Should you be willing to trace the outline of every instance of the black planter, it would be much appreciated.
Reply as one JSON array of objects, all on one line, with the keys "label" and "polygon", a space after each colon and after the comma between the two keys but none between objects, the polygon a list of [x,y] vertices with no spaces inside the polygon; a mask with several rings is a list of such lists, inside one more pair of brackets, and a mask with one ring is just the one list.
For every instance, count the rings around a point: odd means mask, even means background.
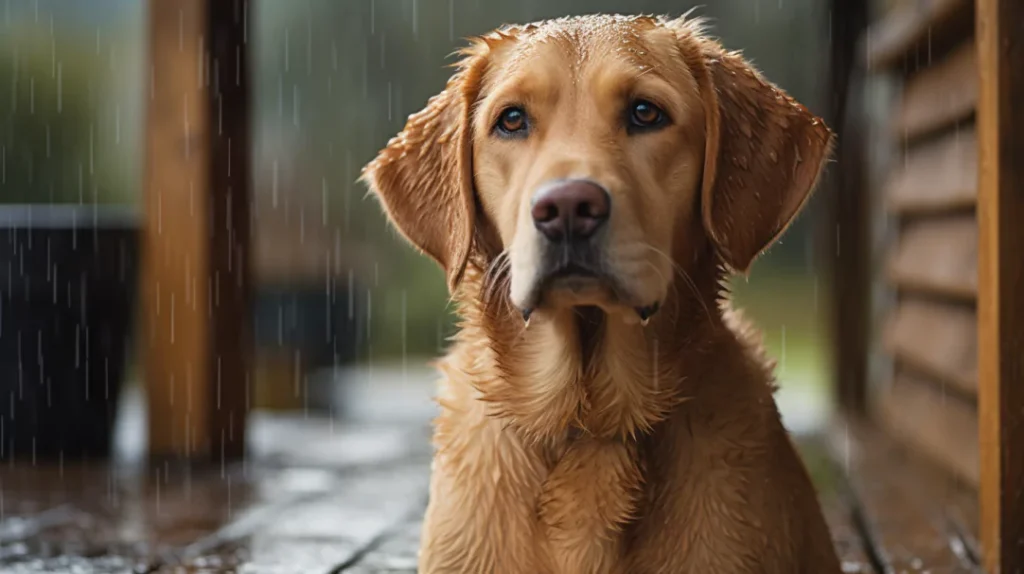
[{"label": "black planter", "polygon": [[0,412],[0,459],[73,460],[107,457],[111,451],[113,428],[123,377],[135,299],[138,252],[138,217],[134,212],[118,208],[87,206],[39,206],[0,206]]},{"label": "black planter", "polygon": [[321,285],[262,285],[257,288],[253,316],[257,346],[282,346],[301,351],[310,367],[316,368],[348,365],[356,360],[363,345],[365,308],[357,285],[349,286],[340,282],[332,282],[329,289]]}]

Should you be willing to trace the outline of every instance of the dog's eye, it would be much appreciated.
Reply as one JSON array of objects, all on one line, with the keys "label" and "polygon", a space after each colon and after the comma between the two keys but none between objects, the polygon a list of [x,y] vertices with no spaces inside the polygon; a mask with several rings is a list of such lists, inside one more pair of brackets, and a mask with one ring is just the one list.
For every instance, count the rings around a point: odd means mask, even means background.
[{"label": "dog's eye", "polygon": [[653,129],[659,127],[665,123],[666,117],[663,111],[657,105],[645,100],[636,100],[630,104],[629,111],[629,128],[634,131],[641,131]]},{"label": "dog's eye", "polygon": [[525,134],[527,126],[527,119],[524,109],[517,107],[511,107],[504,110],[500,115],[495,126],[499,134],[505,136],[520,136]]}]

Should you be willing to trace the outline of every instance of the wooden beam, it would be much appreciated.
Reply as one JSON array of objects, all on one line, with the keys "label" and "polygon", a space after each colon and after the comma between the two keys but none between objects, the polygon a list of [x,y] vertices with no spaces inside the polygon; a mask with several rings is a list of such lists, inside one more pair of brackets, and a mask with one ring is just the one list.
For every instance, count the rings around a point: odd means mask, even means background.
[{"label": "wooden beam", "polygon": [[867,189],[867,132],[862,112],[863,70],[856,55],[858,42],[868,22],[867,0],[832,0],[830,24],[831,49],[830,60],[830,77],[827,93],[831,99],[827,121],[838,134],[835,162],[827,171],[825,183],[828,189],[828,215],[818,227],[820,261],[829,274],[832,292],[831,317],[834,362],[833,371],[835,400],[844,410],[857,413],[864,412],[869,345],[870,309],[870,204]]},{"label": "wooden beam", "polygon": [[143,246],[144,369],[149,405],[149,447],[151,456],[237,458],[244,453],[251,348],[249,328],[249,195],[250,185],[249,82],[245,19],[249,16],[248,0],[149,0],[150,57],[145,200],[146,213]]},{"label": "wooden beam", "polygon": [[1024,571],[1024,437],[1024,255],[1024,98],[1024,3],[1019,0],[977,0],[976,11],[979,75],[978,137],[979,143],[979,287],[978,298],[980,475],[981,539],[985,564],[990,574],[1006,574]]}]

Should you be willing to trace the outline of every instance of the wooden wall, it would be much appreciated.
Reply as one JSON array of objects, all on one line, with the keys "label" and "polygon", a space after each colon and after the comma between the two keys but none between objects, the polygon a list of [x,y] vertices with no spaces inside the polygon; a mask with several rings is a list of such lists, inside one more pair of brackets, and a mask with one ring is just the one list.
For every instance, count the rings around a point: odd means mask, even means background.
[{"label": "wooden wall", "polygon": [[872,413],[881,424],[907,444],[931,456],[968,484],[976,486],[979,479],[977,399],[978,377],[976,317],[978,230],[976,211],[978,162],[974,119],[978,93],[976,54],[970,0],[932,0],[898,4],[868,29],[866,40],[868,69],[875,74],[887,74],[900,84],[886,130],[876,134],[876,143],[897,151],[883,167],[887,173],[875,196],[884,204],[890,240],[882,262],[874,271],[894,296],[894,303],[886,312],[881,330],[882,350],[892,361],[891,373],[868,399]]},{"label": "wooden wall", "polygon": [[882,260],[870,273],[875,281],[884,283],[891,301],[876,339],[891,367],[881,381],[870,381],[866,399],[869,417],[908,447],[933,459],[978,499],[980,554],[988,573],[1024,572],[1024,356],[1024,0],[892,0],[863,37],[863,64],[868,73],[900,84],[884,129],[868,138],[868,146],[897,150],[872,169],[885,169],[885,178],[868,194],[883,206],[885,215],[872,225],[885,225],[889,239]]}]

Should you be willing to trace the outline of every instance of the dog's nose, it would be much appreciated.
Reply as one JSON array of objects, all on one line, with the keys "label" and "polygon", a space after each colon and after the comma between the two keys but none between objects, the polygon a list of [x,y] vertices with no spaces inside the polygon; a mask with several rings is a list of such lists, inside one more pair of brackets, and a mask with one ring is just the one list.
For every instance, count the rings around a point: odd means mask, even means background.
[{"label": "dog's nose", "polygon": [[553,241],[558,241],[589,238],[608,219],[610,212],[610,195],[605,189],[592,181],[584,180],[565,180],[544,187],[538,191],[534,198],[531,213],[535,227],[549,239]]}]

